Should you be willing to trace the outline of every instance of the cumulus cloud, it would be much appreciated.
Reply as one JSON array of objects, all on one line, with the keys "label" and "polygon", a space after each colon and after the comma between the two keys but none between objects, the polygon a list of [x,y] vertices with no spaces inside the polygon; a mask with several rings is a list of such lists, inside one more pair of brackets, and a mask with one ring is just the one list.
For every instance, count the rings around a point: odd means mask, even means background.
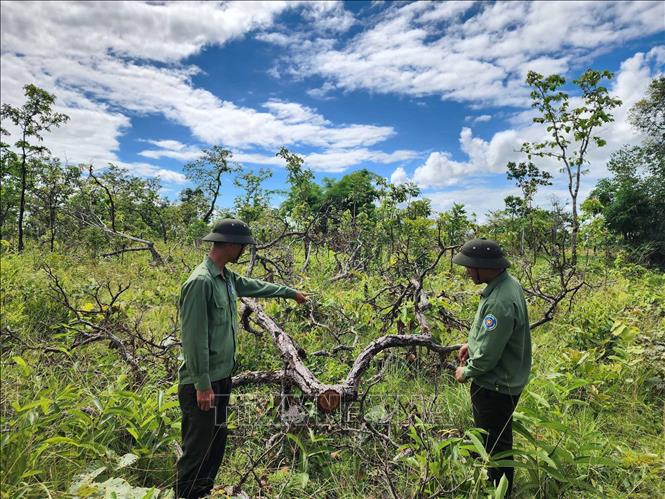
[{"label": "cumulus cloud", "polygon": [[391,183],[397,185],[401,185],[406,183],[410,181],[410,179],[408,175],[403,167],[397,167],[391,175],[390,180]]},{"label": "cumulus cloud", "polygon": [[[394,175],[401,181],[412,180],[425,189],[439,188],[459,182],[471,175],[488,175],[505,172],[507,163],[511,161],[518,162],[526,159],[520,148],[524,142],[541,142],[549,138],[543,125],[533,123],[531,118],[535,115],[531,110],[522,114],[512,122],[519,126],[495,132],[488,141],[475,135],[470,127],[463,127],[460,133],[459,140],[460,149],[466,155],[466,159],[462,161],[453,160],[451,152],[441,151],[431,153],[423,165],[417,166],[411,178],[403,169],[395,170]],[[628,123],[628,113],[631,107],[644,96],[650,81],[662,73],[662,59],[665,52],[665,46],[656,46],[646,53],[639,52],[622,62],[619,70],[609,85],[610,94],[621,99],[623,104],[613,112],[614,121],[596,132],[607,141],[607,146],[599,148],[592,144],[588,148],[587,159],[590,164],[590,172],[582,181],[592,183],[607,174],[606,165],[612,153],[624,145],[637,144],[641,138],[638,132]],[[554,160],[544,159],[534,160],[540,168],[549,171],[559,177],[558,172],[562,165]],[[581,98],[573,96],[570,101],[572,107],[582,105]]]},{"label": "cumulus cloud", "polygon": [[413,181],[419,186],[424,188],[437,187],[441,187],[456,183],[462,177],[470,172],[472,168],[470,163],[466,162],[459,162],[451,159],[451,154],[447,152],[432,152],[423,165],[416,168],[413,177]]}]

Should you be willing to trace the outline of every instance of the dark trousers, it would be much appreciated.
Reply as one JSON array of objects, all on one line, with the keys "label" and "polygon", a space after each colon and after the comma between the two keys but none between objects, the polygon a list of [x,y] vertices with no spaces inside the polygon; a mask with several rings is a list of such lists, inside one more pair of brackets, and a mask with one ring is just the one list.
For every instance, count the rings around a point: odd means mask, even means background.
[{"label": "dark trousers", "polygon": [[[518,402],[520,395],[509,395],[484,388],[472,383],[471,388],[471,398],[474,421],[476,426],[487,431],[484,444],[487,451],[491,455],[512,449],[513,444],[512,423],[512,415]],[[499,468],[489,468],[488,473],[491,482],[498,486],[501,476],[505,474],[509,482],[508,496],[512,492],[514,468],[510,467],[501,467]],[[505,456],[500,460],[512,460],[512,456]]]},{"label": "dark trousers", "polygon": [[182,413],[182,421],[181,430],[183,445],[183,454],[177,463],[177,471],[175,488],[176,498],[184,497],[190,499],[202,497],[210,493],[223,458],[227,439],[226,415],[232,384],[230,378],[212,382],[212,388],[215,394],[215,404],[209,411],[203,411],[198,408],[195,387],[191,384],[179,386],[178,393],[179,402]]}]

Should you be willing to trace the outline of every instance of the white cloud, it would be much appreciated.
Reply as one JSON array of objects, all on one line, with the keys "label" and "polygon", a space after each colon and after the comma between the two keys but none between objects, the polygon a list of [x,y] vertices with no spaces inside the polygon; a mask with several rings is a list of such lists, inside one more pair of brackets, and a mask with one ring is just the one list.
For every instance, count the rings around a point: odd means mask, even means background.
[{"label": "white cloud", "polygon": [[465,117],[465,121],[469,121],[473,123],[480,123],[489,122],[492,118],[492,116],[488,114],[481,114],[483,115],[473,116],[467,116]]},{"label": "white cloud", "polygon": [[463,189],[459,189],[426,193],[424,196],[432,201],[432,208],[436,211],[444,211],[450,209],[454,203],[463,203],[468,214],[475,213],[479,222],[483,222],[486,218],[486,214],[490,211],[502,210],[505,207],[504,198],[509,195],[520,195],[517,189],[508,187],[498,188],[491,188],[481,185],[472,185]]},{"label": "white cloud", "polygon": [[[385,140],[395,133],[393,127],[357,124],[334,125],[312,109],[297,103],[272,100],[264,104],[267,113],[221,100],[206,90],[193,88],[190,77],[198,70],[192,67],[162,68],[125,61],[107,56],[76,60],[57,57],[25,56],[7,54],[2,57],[2,85],[3,101],[16,104],[22,101],[19,81],[29,75],[31,80],[59,97],[65,112],[71,114],[83,104],[109,116],[97,116],[87,124],[108,121],[114,123],[120,120],[123,126],[100,129],[98,136],[68,125],[58,131],[66,150],[53,150],[75,161],[97,159],[101,156],[112,156],[118,147],[118,138],[129,123],[128,117],[109,111],[118,107],[137,114],[162,115],[174,122],[188,127],[196,138],[208,144],[221,144],[227,147],[238,148],[257,146],[264,148],[275,148],[285,145],[303,145],[327,149],[365,148]],[[194,151],[185,153],[145,151],[145,157],[171,157],[181,159],[190,159]],[[105,150],[105,154],[80,149],[96,137],[95,147]],[[6,73],[14,74],[15,78],[5,78]]]},{"label": "white cloud", "polygon": [[241,37],[251,31],[271,25],[276,15],[288,8],[296,6],[299,2],[276,1],[210,2],[38,2],[7,1],[2,3],[1,34],[3,52],[7,51],[47,56],[53,55],[54,47],[60,55],[79,57],[94,54],[111,54],[165,62],[174,62],[199,52],[206,44],[223,44],[232,39]]},{"label": "white cloud", "polygon": [[451,154],[447,152],[432,152],[423,165],[416,168],[413,177],[413,181],[422,188],[441,187],[454,184],[463,176],[471,172],[471,163],[458,162],[451,159]]},{"label": "white cloud", "polygon": [[145,177],[153,177],[169,183],[182,184],[186,183],[187,180],[184,174],[150,164],[138,162],[127,163],[119,161],[115,161],[114,164],[126,170],[133,175]]},{"label": "white cloud", "polygon": [[[390,164],[413,159],[418,154],[414,151],[406,150],[398,150],[391,153],[363,148],[328,150],[307,154],[302,154],[305,166],[315,171],[334,173],[344,171],[351,166],[367,163],[372,164]],[[280,157],[240,151],[233,154],[234,160],[244,163],[277,166],[284,167],[284,162]]]},{"label": "white cloud", "polygon": [[[468,156],[468,161],[457,161],[452,159],[451,153],[444,151],[431,153],[424,164],[415,169],[412,180],[422,188],[435,188],[457,184],[466,177],[473,175],[480,175],[503,172],[508,161],[517,161],[520,157],[519,149],[523,141],[515,130],[506,130],[496,133],[489,142],[474,136],[470,128],[464,127],[459,135],[460,149]],[[398,178],[406,177],[406,172],[399,172]]]},{"label": "white cloud", "polygon": [[[130,117],[137,115],[162,116],[175,123],[187,127],[198,141],[207,144],[218,144],[238,150],[254,147],[273,149],[283,145],[317,148],[323,150],[311,160],[321,169],[347,168],[351,157],[385,162],[389,154],[366,149],[395,134],[393,127],[358,123],[334,124],[313,109],[295,102],[271,99],[260,110],[235,104],[193,85],[192,77],[200,72],[199,68],[178,62],[212,44],[220,45],[253,31],[270,28],[278,14],[295,6],[304,6],[301,12],[313,30],[322,33],[338,33],[352,26],[356,19],[338,2],[169,2],[165,3],[119,2],[3,2],[2,29],[2,101],[16,106],[23,101],[22,87],[26,81],[34,82],[57,96],[59,109],[72,117],[71,122],[47,137],[47,143],[57,155],[70,160],[100,163],[116,162],[120,138],[131,125]],[[138,154],[150,159],[171,158],[185,161],[196,158],[200,149],[190,146],[176,146],[162,141],[155,149],[146,149]],[[135,170],[156,173],[142,163]],[[330,164],[335,157],[343,161],[344,167]],[[322,40],[317,46],[329,46],[333,41]],[[278,42],[278,34],[263,34]]]},{"label": "white cloud", "polygon": [[391,175],[390,180],[391,183],[397,185],[401,185],[406,183],[410,181],[410,180],[404,168],[403,167],[399,167],[395,169]]},{"label": "white cloud", "polygon": [[[517,162],[526,160],[525,155],[519,151],[524,142],[541,142],[548,139],[544,125],[534,124],[530,119],[535,115],[531,110],[522,114],[513,121],[518,127],[497,132],[488,140],[475,136],[469,127],[462,128],[459,139],[460,148],[467,156],[467,161],[454,161],[450,153],[445,151],[431,153],[425,163],[415,169],[411,179],[424,189],[439,188],[459,182],[471,175],[485,175],[505,172],[507,163],[511,161]],[[590,163],[590,173],[583,178],[583,183],[594,183],[599,178],[607,174],[606,164],[611,154],[624,145],[638,143],[640,139],[639,134],[628,122],[628,111],[639,99],[643,98],[651,79],[660,74],[661,58],[665,52],[665,47],[657,46],[646,53],[638,53],[624,61],[609,87],[610,94],[621,99],[624,103],[613,112],[615,120],[596,132],[608,142],[607,147],[597,148],[593,144],[589,146],[587,158]],[[543,159],[533,160],[540,168],[551,172],[561,182],[561,177],[558,172],[562,165],[553,160]],[[392,174],[404,182],[409,177],[403,169]],[[580,97],[571,97],[571,108],[582,104]]]},{"label": "white cloud", "polygon": [[322,116],[309,107],[303,106],[297,103],[280,101],[276,99],[272,99],[263,105],[274,114],[276,118],[281,120],[288,124],[299,123],[310,123],[314,125],[330,125],[331,123]]},{"label": "white cloud", "polygon": [[572,66],[579,67],[595,50],[605,50],[626,41],[664,31],[665,4],[661,2],[511,2],[484,3],[469,18],[460,16],[472,6],[467,2],[418,2],[384,10],[358,35],[335,46],[313,48],[299,44],[289,45],[293,51],[286,61],[291,75],[316,75],[325,79],[323,86],[313,91],[323,94],[331,88],[402,94],[414,96],[438,95],[445,99],[484,104],[528,106],[528,92],[523,83],[526,72],[531,69],[546,73],[567,73]]},{"label": "white cloud", "polygon": [[345,32],[356,23],[354,16],[344,8],[343,2],[326,0],[307,3],[307,7],[303,12],[303,16],[307,22],[313,26],[318,31],[338,33]]},{"label": "white cloud", "polygon": [[459,2],[453,1],[447,2],[437,2],[422,14],[418,19],[419,22],[423,23],[449,21],[457,18],[473,6],[475,2],[471,1],[463,1]]},{"label": "white cloud", "polygon": [[158,159],[164,157],[185,161],[189,161],[194,160],[200,157],[202,152],[200,148],[187,145],[175,140],[144,140],[158,147],[158,149],[151,149],[142,151],[137,154],[142,156],[154,159]]},{"label": "white cloud", "polygon": [[335,172],[340,172],[345,171],[348,167],[365,163],[389,164],[414,158],[416,155],[416,151],[402,150],[398,150],[391,153],[380,151],[369,150],[365,148],[358,148],[349,150],[331,150],[320,153],[313,153],[305,156],[305,164],[316,171]]}]

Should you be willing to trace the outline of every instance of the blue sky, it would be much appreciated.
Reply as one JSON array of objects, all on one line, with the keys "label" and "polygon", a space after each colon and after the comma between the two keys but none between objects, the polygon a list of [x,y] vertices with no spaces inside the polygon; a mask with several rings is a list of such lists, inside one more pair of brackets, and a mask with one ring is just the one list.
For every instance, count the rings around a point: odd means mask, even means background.
[{"label": "blue sky", "polygon": [[[23,84],[34,83],[57,95],[59,110],[71,115],[70,123],[46,137],[53,154],[70,163],[91,162],[101,169],[111,161],[136,175],[161,177],[165,195],[174,198],[187,185],[181,166],[211,145],[227,146],[246,169],[269,168],[273,174],[266,187],[285,188],[285,169],[275,153],[282,145],[304,156],[317,178],[338,177],[364,167],[396,182],[415,181],[438,210],[447,209],[454,202],[463,202],[482,219],[486,211],[501,208],[503,198],[515,190],[505,177],[506,162],[523,159],[518,151],[522,142],[543,139],[545,130],[533,124],[524,78],[528,70],[563,74],[571,81],[589,67],[614,71],[609,90],[625,102],[615,113],[616,121],[601,131],[609,146],[590,152],[590,173],[583,181],[582,194],[588,193],[597,179],[606,174],[605,164],[612,151],[641,139],[627,122],[627,109],[642,96],[651,79],[662,73],[665,63],[665,2],[317,2],[127,2],[2,2],[2,103],[21,104]],[[539,202],[545,206],[556,198],[565,200],[565,185],[560,180],[540,193]],[[229,178],[224,184],[221,206],[230,206],[238,192]],[[557,173],[557,165],[543,162],[540,166]]]}]

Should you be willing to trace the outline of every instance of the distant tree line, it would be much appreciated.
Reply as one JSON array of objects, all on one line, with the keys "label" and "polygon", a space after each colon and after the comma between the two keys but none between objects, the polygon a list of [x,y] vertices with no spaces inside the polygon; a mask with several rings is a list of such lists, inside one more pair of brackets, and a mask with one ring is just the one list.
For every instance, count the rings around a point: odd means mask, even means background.
[{"label": "distant tree line", "polygon": [[[620,104],[600,83],[612,74],[590,70],[573,82],[581,90],[583,104],[571,109],[569,95],[561,90],[566,81],[558,75],[546,77],[530,71],[526,82],[532,87],[532,102],[539,115],[533,120],[546,126],[550,138],[540,143],[524,143],[525,161],[507,164],[507,174],[522,194],[505,198],[505,209],[490,213],[488,222],[480,228],[465,206],[454,202],[449,210],[434,214],[429,200],[421,198],[419,189],[413,184],[396,186],[365,168],[318,184],[300,156],[283,147],[276,154],[286,162],[287,188],[283,191],[267,190],[263,184],[271,175],[270,169],[250,170],[237,163],[228,149],[218,145],[202,151],[200,158],[185,165],[184,172],[191,186],[182,190],[175,201],[162,196],[160,180],[140,178],[115,165],[63,165],[43,144],[44,134],[67,123],[68,116],[54,111],[55,96],[31,84],[25,86],[25,103],[20,107],[2,105],[2,136],[0,170],[0,229],[5,249],[24,250],[27,241],[54,249],[83,245],[100,255],[147,249],[156,250],[155,244],[196,243],[217,216],[235,215],[251,223],[265,240],[286,229],[306,234],[305,248],[315,239],[338,251],[347,250],[360,241],[356,256],[368,259],[394,250],[400,237],[412,237],[412,249],[439,230],[446,244],[455,246],[476,233],[496,238],[518,255],[534,260],[545,250],[560,268],[576,268],[580,248],[610,256],[613,250],[625,247],[636,261],[665,265],[665,195],[665,123],[665,78],[653,79],[646,96],[631,109],[631,122],[644,136],[641,146],[625,147],[613,155],[608,167],[613,176],[599,181],[591,195],[580,207],[579,194],[581,177],[590,167],[587,156],[590,143],[602,147],[606,142],[597,134],[601,126],[613,120],[611,110]],[[570,194],[570,207],[556,206],[548,210],[533,205],[538,188],[552,184],[553,176],[533,163],[546,157],[560,163]],[[231,208],[219,209],[219,201],[229,180],[242,190]],[[276,193],[285,199],[278,207],[272,204]],[[11,123],[13,144],[4,142]]]}]

